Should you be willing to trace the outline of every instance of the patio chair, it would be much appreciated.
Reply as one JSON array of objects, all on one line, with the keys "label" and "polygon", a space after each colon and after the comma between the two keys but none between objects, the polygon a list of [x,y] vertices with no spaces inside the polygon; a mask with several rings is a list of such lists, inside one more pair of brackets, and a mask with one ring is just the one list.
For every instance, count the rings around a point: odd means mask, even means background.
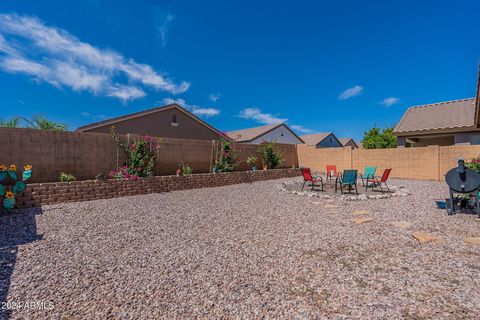
[{"label": "patio chair", "polygon": [[365,186],[365,180],[370,179],[375,179],[375,175],[377,167],[373,166],[366,166],[363,174],[361,173],[358,174],[360,177],[362,181],[362,185]]},{"label": "patio chair", "polygon": [[336,165],[327,165],[326,168],[326,180],[328,181],[333,179],[331,178],[337,178],[341,175],[338,171],[337,173],[337,169]]},{"label": "patio chair", "polygon": [[357,176],[358,170],[344,170],[343,174],[337,177],[335,185],[335,192],[337,192],[337,186],[341,187],[340,188],[341,193],[344,194],[343,188],[347,185],[349,193],[352,191],[352,187],[355,187],[355,191],[358,196],[357,181]]},{"label": "patio chair", "polygon": [[391,192],[386,183],[389,177],[390,173],[392,169],[391,168],[389,169],[385,169],[381,178],[380,179],[376,178],[372,179],[367,179],[366,182],[367,182],[365,186],[367,192],[369,187],[372,188],[372,192],[373,191],[375,187],[380,187],[381,192],[384,193],[384,188],[383,190],[382,184],[385,186],[389,193],[390,192]]},{"label": "patio chair", "polygon": [[302,191],[304,190],[305,184],[309,183],[310,187],[311,185],[311,190],[313,191],[315,187],[320,186],[322,191],[324,190],[323,187],[323,181],[322,177],[312,175],[311,170],[308,168],[303,168],[301,169],[304,181],[304,182],[302,186]]}]

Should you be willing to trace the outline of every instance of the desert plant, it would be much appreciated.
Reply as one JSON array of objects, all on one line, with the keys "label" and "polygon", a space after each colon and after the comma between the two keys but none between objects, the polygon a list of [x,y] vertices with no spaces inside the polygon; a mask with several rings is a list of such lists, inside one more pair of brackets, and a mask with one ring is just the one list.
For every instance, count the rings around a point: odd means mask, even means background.
[{"label": "desert plant", "polygon": [[61,172],[60,171],[59,180],[61,182],[66,182],[75,181],[76,179],[74,175],[69,173]]},{"label": "desert plant", "polygon": [[180,167],[181,175],[189,175],[193,173],[193,169],[187,164],[186,164],[183,162],[181,162],[179,166]]},{"label": "desert plant", "polygon": [[217,153],[216,157],[215,166],[217,172],[230,172],[234,170],[238,166],[237,157],[237,153],[233,146],[231,141],[222,138],[220,142],[220,149]]},{"label": "desert plant", "polygon": [[263,166],[269,169],[272,169],[283,163],[284,160],[282,155],[278,150],[276,146],[275,142],[271,141],[270,142],[266,141],[262,141],[257,151],[262,162]]},{"label": "desert plant", "polygon": [[[120,137],[116,134],[114,126],[112,128],[112,137],[117,144],[124,152],[127,158],[127,162],[126,166],[122,167],[123,171],[131,176],[143,177],[152,176],[156,160],[158,156],[160,147],[159,140],[149,136],[143,136],[130,143],[125,144],[121,142]],[[118,170],[117,173],[123,173]]]},{"label": "desert plant", "polygon": [[249,156],[246,161],[247,165],[252,169],[256,166],[257,161],[257,157],[253,156]]}]

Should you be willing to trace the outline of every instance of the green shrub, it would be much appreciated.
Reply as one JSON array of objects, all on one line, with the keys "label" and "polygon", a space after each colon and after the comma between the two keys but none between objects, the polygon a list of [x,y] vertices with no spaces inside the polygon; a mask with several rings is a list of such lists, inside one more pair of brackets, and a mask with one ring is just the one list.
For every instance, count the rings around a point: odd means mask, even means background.
[{"label": "green shrub", "polygon": [[193,173],[193,169],[187,164],[186,164],[183,162],[181,162],[179,166],[180,166],[181,174],[182,175],[189,175]]},{"label": "green shrub", "polygon": [[465,165],[466,167],[476,171],[479,173],[480,173],[480,156],[473,158],[469,161],[465,161]]},{"label": "green shrub", "polygon": [[76,181],[76,179],[74,175],[68,173],[62,172],[60,172],[59,179],[60,182],[67,182]]},{"label": "green shrub", "polygon": [[247,165],[251,168],[255,166],[256,166],[257,161],[257,157],[253,156],[249,156],[246,161]]},{"label": "green shrub", "polygon": [[225,139],[221,139],[220,144],[220,150],[216,153],[215,167],[217,172],[232,172],[238,165],[237,157],[237,153],[233,146],[231,141]]},{"label": "green shrub", "polygon": [[275,142],[262,141],[257,151],[262,162],[262,165],[267,167],[268,169],[272,169],[283,163],[284,160],[282,155],[277,149]]}]

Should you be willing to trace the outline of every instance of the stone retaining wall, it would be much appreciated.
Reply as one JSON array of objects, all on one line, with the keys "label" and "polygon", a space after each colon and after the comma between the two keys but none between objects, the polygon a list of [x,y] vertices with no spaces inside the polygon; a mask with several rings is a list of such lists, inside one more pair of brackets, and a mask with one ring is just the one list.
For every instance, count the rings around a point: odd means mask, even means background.
[{"label": "stone retaining wall", "polygon": [[247,171],[211,174],[196,174],[178,177],[174,176],[158,176],[150,178],[141,178],[137,180],[115,180],[111,179],[104,181],[96,181],[92,180],[69,182],[45,183],[35,183],[27,185],[27,189],[22,194],[17,197],[17,208],[35,207],[43,205],[67,202],[85,201],[135,195],[201,188],[214,187],[243,183],[248,183],[258,181],[299,176],[302,173],[297,169],[276,169],[265,171]]}]

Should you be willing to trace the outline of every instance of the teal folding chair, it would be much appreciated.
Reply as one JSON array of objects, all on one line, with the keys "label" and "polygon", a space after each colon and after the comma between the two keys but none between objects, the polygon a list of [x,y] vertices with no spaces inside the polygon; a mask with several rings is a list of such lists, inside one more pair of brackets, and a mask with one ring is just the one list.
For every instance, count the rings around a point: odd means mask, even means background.
[{"label": "teal folding chair", "polygon": [[359,173],[359,175],[362,181],[362,185],[365,186],[365,181],[369,179],[375,179],[375,175],[377,167],[373,166],[366,166],[364,170],[364,173]]},{"label": "teal folding chair", "polygon": [[357,182],[357,176],[358,170],[344,170],[343,175],[337,178],[335,185],[335,192],[337,192],[337,188],[339,185],[341,193],[344,194],[343,188],[348,186],[348,192],[350,193],[354,186],[356,194],[358,195]]}]

